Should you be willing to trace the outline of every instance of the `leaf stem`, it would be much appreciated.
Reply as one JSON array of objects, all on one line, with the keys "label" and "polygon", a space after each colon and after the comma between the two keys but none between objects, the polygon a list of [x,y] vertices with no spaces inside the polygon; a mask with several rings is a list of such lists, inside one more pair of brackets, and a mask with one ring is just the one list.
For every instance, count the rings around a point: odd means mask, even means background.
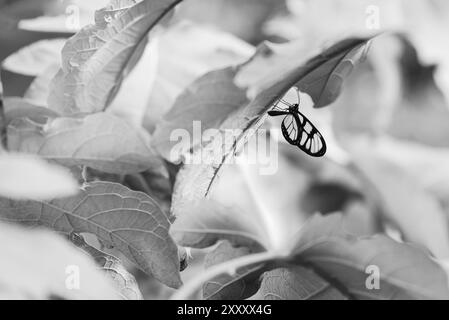
[{"label": "leaf stem", "polygon": [[240,268],[251,265],[277,259],[283,257],[283,255],[275,251],[266,251],[260,253],[248,255],[219,264],[208,269],[199,276],[194,278],[178,290],[171,298],[171,300],[189,300],[201,286],[207,281],[223,274],[235,275]]}]

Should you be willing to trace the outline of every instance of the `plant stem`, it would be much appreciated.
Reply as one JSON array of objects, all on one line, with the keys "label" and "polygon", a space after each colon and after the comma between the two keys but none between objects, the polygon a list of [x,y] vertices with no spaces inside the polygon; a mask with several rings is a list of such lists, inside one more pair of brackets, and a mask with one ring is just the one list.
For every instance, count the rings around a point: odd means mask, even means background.
[{"label": "plant stem", "polygon": [[266,252],[248,255],[214,266],[206,270],[204,273],[199,276],[194,278],[178,290],[171,298],[171,300],[187,300],[194,295],[196,291],[200,289],[205,282],[223,274],[234,275],[240,269],[246,266],[261,263],[280,258],[283,258],[281,253],[273,251],[264,251]]}]

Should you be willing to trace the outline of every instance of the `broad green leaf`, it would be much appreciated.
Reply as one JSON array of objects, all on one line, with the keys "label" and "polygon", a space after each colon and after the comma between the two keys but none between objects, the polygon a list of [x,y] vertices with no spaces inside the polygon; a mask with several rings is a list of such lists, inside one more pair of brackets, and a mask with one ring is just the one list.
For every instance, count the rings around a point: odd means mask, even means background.
[{"label": "broad green leaf", "polygon": [[104,9],[97,12],[95,25],[86,26],[67,42],[62,52],[62,67],[53,80],[53,87],[48,100],[49,108],[67,115],[98,112],[104,110],[109,106],[119,89],[124,77],[128,74],[142,54],[146,43],[147,35],[181,0],[144,0],[131,6],[132,1],[113,1]]},{"label": "broad green leaf", "polygon": [[98,182],[89,184],[74,197],[45,201],[31,201],[21,202],[5,199],[0,199],[0,219],[34,225],[42,225],[66,234],[75,233],[94,233],[102,243],[110,247],[114,247],[144,271],[152,275],[165,284],[172,287],[178,287],[180,284],[178,250],[168,233],[170,222],[154,200],[146,194],[133,191],[119,184]]},{"label": "broad green leaf", "polygon": [[449,228],[447,224],[447,217],[440,204],[437,199],[430,194],[419,182],[402,167],[394,163],[372,150],[371,145],[369,149],[365,147],[357,149],[352,153],[354,165],[360,172],[372,185],[377,193],[384,216],[400,230],[404,239],[411,242],[424,246],[437,258],[449,258]]},{"label": "broad green leaf", "polygon": [[31,230],[8,224],[0,223],[0,253],[2,260],[0,267],[0,299],[5,300],[18,299],[77,299],[92,300],[103,299],[107,300],[114,299],[119,299],[112,284],[97,268],[91,259],[59,236],[51,232],[42,230]]},{"label": "broad green leaf", "polygon": [[292,266],[290,267],[280,268],[272,270],[263,274],[260,287],[256,294],[251,297],[250,300],[347,300],[346,296],[319,275],[311,270],[300,266]]},{"label": "broad green leaf", "polygon": [[[420,249],[408,244],[399,243],[383,235],[378,235],[370,237],[357,237],[349,235],[341,228],[342,220],[340,215],[336,214],[325,217],[315,216],[306,224],[298,234],[297,240],[293,241],[292,254],[298,263],[309,265],[315,270],[319,270],[321,275],[325,275],[327,279],[332,279],[343,286],[348,294],[354,299],[449,299],[449,285],[446,273],[428,254]],[[369,289],[367,283],[375,284],[375,280],[369,278],[370,275],[379,280],[378,289]],[[379,271],[379,274],[373,273]]]},{"label": "broad green leaf", "polygon": [[71,241],[77,246],[81,248],[92,256],[106,276],[106,277],[110,279],[116,288],[119,295],[125,300],[143,300],[143,298],[136,281],[133,275],[126,270],[119,259],[111,255],[105,253],[87,244],[83,237],[80,235],[73,233],[71,236]]},{"label": "broad green leaf", "polygon": [[44,200],[75,195],[79,189],[77,181],[72,176],[68,169],[49,163],[37,157],[23,154],[4,153],[0,155],[0,196],[20,200],[30,199],[37,200]]},{"label": "broad green leaf", "polygon": [[[233,275],[224,274],[205,283],[203,287],[203,298],[209,300],[238,300],[245,299],[257,290],[257,272],[261,266],[257,266],[253,267],[248,267],[244,269],[237,270],[237,274]],[[205,261],[205,267],[207,268],[251,253],[251,249],[244,247],[233,247],[227,240],[218,245],[214,250],[207,254]]]},{"label": "broad green leaf", "polygon": [[162,162],[152,149],[149,142],[150,137],[143,129],[134,127],[122,119],[106,113],[100,113],[81,118],[56,118],[43,125],[38,124],[25,118],[13,121],[8,128],[8,142],[10,150],[33,154],[56,161],[67,166],[84,165],[104,172],[121,174],[141,172],[150,168],[160,172],[164,172]]}]

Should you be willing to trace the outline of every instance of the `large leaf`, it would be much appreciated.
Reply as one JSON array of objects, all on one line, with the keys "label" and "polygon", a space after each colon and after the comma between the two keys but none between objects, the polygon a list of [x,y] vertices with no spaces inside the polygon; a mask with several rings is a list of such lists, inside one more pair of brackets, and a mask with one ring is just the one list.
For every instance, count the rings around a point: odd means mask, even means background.
[{"label": "large leaf", "polygon": [[178,250],[168,233],[170,223],[167,217],[152,198],[143,193],[133,191],[119,184],[98,182],[89,184],[74,197],[48,201],[33,201],[21,202],[5,199],[0,199],[1,219],[35,225],[43,225],[63,233],[82,232],[95,234],[101,242],[120,251],[130,260],[146,272],[153,275],[158,279],[169,286],[176,287],[180,285]]},{"label": "large leaf", "polygon": [[8,143],[10,150],[39,155],[45,158],[54,160],[67,166],[84,165],[104,172],[121,174],[141,172],[151,168],[162,173],[164,169],[161,161],[150,146],[148,134],[142,129],[134,127],[122,119],[106,113],[100,113],[81,118],[56,118],[43,125],[38,124],[25,118],[15,120],[8,126]]},{"label": "large leaf", "polygon": [[[184,112],[180,104],[169,112],[166,119],[173,119],[173,124],[169,121],[156,130],[153,142],[161,153],[172,161],[178,161],[181,156],[186,156],[186,152],[198,145],[198,141],[202,136],[198,129],[194,132],[192,123],[195,119],[201,121],[201,129],[216,128],[220,130],[209,142],[201,141],[206,147],[195,152],[192,157],[206,149],[213,150],[212,154],[199,164],[186,164],[177,177],[174,199],[172,207],[176,215],[182,212],[182,204],[176,201],[186,202],[190,200],[200,199],[210,193],[214,181],[224,162],[232,157],[236,149],[242,146],[250,136],[253,129],[257,129],[263,120],[266,112],[277,98],[281,97],[293,86],[307,87],[306,92],[319,95],[310,97],[315,100],[334,95],[328,91],[335,88],[322,81],[315,81],[315,77],[320,79],[327,69],[329,76],[341,68],[341,63],[351,52],[363,50],[368,39],[353,39],[339,42],[319,55],[309,59],[297,59],[305,51],[298,48],[298,43],[293,43],[282,46],[262,45],[252,59],[240,66],[210,73],[192,84],[192,90],[188,89],[179,101],[186,100],[188,95],[192,95],[191,101],[200,101]],[[176,128],[182,128],[191,135],[182,141],[172,140],[170,134]],[[230,97],[222,94],[231,88],[235,91]],[[234,133],[233,137],[221,135],[230,131]],[[241,89],[235,92],[236,86]],[[222,112],[227,108],[226,115]],[[193,139],[193,144],[189,141]]]},{"label": "large leaf", "polygon": [[[317,216],[305,223],[291,215],[285,215],[285,211],[278,211],[270,209],[271,198],[260,188],[261,182],[255,179],[244,170],[243,174],[253,192],[248,194],[240,185],[237,174],[231,176],[223,175],[211,194],[212,199],[220,200],[216,194],[222,195],[225,189],[235,201],[234,207],[224,206],[215,200],[201,200],[191,203],[185,212],[178,216],[171,231],[179,244],[200,248],[209,246],[222,239],[230,240],[234,246],[251,246],[259,252],[265,250],[267,255],[258,263],[272,261],[288,261],[305,266],[309,266],[327,281],[337,288],[344,288],[344,294],[352,298],[361,299],[370,298],[374,299],[405,298],[415,299],[432,298],[447,298],[449,293],[447,278],[442,268],[425,252],[410,245],[399,243],[385,236],[363,237],[348,235],[345,230],[345,221],[341,215]],[[380,290],[369,290],[364,283],[369,275],[365,272],[369,266],[377,266],[380,271]],[[242,264],[239,269],[233,265],[238,258],[224,263],[213,270],[221,268],[225,275],[229,269],[236,270],[237,275],[253,264]],[[244,199],[255,197],[256,207],[242,205],[238,195]],[[210,279],[216,278],[218,273],[214,273]],[[222,189],[222,183],[229,188]]]},{"label": "large leaf", "polygon": [[[94,299],[118,299],[113,286],[96,267],[92,260],[69,243],[52,232],[40,230],[28,230],[12,225],[0,223],[0,253],[2,260],[0,267],[0,299],[83,299],[87,300]],[[70,287],[77,285],[79,279],[79,287]]]},{"label": "large leaf", "polygon": [[449,254],[449,228],[447,224],[447,217],[438,200],[425,190],[418,180],[408,173],[404,168],[373,152],[371,146],[369,150],[365,148],[359,149],[353,156],[354,165],[366,178],[372,184],[378,195],[385,217],[395,225],[402,233],[404,240],[412,242],[421,245],[430,250],[435,257],[440,258],[448,258]]},{"label": "large leaf", "polygon": [[[197,146],[201,137],[194,135],[193,121],[201,121],[201,133],[210,128],[223,129],[240,129],[245,131],[254,125],[272,105],[276,99],[283,96],[292,86],[296,85],[311,95],[312,99],[317,102],[317,106],[323,106],[331,101],[330,96],[336,99],[335,82],[341,82],[340,72],[347,69],[348,56],[360,57],[359,53],[363,50],[368,39],[351,39],[337,43],[319,55],[313,56],[302,43],[296,42],[280,45],[265,43],[258,48],[254,56],[245,63],[238,66],[210,72],[197,80],[179,96],[170,112],[164,117],[164,121],[156,128],[154,143],[163,156],[172,161],[177,161],[181,155],[177,154],[170,155],[171,150],[178,144],[178,140],[171,140],[170,134],[176,129],[183,129],[188,131],[194,140],[183,149],[184,153]],[[233,145],[226,147],[221,156],[225,156]],[[323,76],[327,76],[333,80],[322,81]]]},{"label": "large leaf", "polygon": [[280,268],[264,273],[260,287],[256,294],[251,297],[252,300],[346,300],[347,298],[338,290],[317,274],[311,270],[300,266],[294,266],[289,268]]},{"label": "large leaf", "polygon": [[105,109],[111,103],[117,92],[125,75],[134,67],[145,46],[147,34],[160,22],[162,18],[174,8],[181,0],[145,0],[133,5],[137,1],[118,1],[114,0],[105,8],[96,13],[96,24],[85,27],[67,42],[62,52],[62,67],[53,80],[53,89],[49,97],[48,106],[66,115],[97,112]]},{"label": "large leaf", "polygon": [[34,156],[4,153],[0,155],[0,196],[7,197],[18,200],[28,199],[39,200],[44,200],[75,195],[78,191],[78,185],[68,169],[56,165],[47,163],[46,161]]},{"label": "large leaf", "polygon": [[[300,228],[296,236],[290,234],[290,243],[280,249],[270,249],[258,260],[250,260],[251,255],[224,262],[215,268],[210,279],[215,279],[218,275],[225,274],[231,270],[235,270],[236,280],[240,273],[256,263],[266,263],[265,268],[275,266],[277,262],[285,262],[310,268],[346,296],[353,299],[449,299],[449,288],[447,276],[442,267],[425,252],[413,246],[397,242],[383,235],[378,235],[370,237],[358,237],[347,234],[343,228],[343,220],[341,215],[335,214],[324,217],[317,215]],[[370,281],[370,276],[379,283],[378,287],[371,288],[366,284]],[[279,284],[277,291],[288,292],[288,287]],[[314,277],[309,275],[306,281],[313,281]],[[225,232],[222,238],[227,238]],[[373,270],[379,274],[372,274]],[[263,295],[266,288],[262,288]],[[232,283],[231,279],[226,283]]]},{"label": "large leaf", "polygon": [[[378,235],[371,237],[356,237],[348,235],[341,227],[342,220],[339,214],[325,217],[316,216],[300,231],[292,249],[292,254],[300,264],[309,264],[322,275],[344,286],[345,290],[352,298],[361,299],[449,299],[449,289],[447,276],[444,270],[423,251],[410,245],[399,243],[383,235]],[[369,289],[366,285],[371,265],[379,270],[379,288]]]}]

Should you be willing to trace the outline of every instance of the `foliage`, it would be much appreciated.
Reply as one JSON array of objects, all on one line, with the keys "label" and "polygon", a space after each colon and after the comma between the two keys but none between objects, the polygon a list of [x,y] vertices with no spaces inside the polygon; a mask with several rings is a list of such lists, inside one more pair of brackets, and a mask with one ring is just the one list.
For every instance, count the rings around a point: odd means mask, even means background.
[{"label": "foliage", "polygon": [[[444,119],[449,119],[443,81],[420,61],[421,37],[353,32],[340,37],[340,27],[329,31],[318,21],[301,20],[300,9],[288,0],[288,10],[265,25],[271,36],[261,31],[262,20],[281,9],[271,1],[249,2],[242,12],[255,12],[247,30],[237,30],[226,23],[216,23],[220,31],[195,22],[212,23],[213,13],[226,2],[231,13],[237,11],[235,1],[123,0],[68,1],[65,5],[78,6],[82,25],[70,30],[60,22],[66,19],[61,1],[22,1],[0,1],[0,31],[3,90],[0,90],[0,255],[6,259],[0,266],[0,298],[129,299],[157,298],[187,299],[200,296],[204,299],[449,299],[449,283],[445,261],[449,258],[447,136]],[[267,118],[267,112],[279,98],[291,94],[293,86],[300,90],[301,110],[317,124],[329,144],[328,155],[314,160],[278,139],[279,121]],[[261,175],[262,163],[251,164],[246,154],[263,129],[269,129],[268,141],[277,145],[275,174]],[[68,290],[66,270],[72,265],[82,270],[80,290]],[[193,13],[198,6],[211,12],[207,19]],[[172,140],[176,129],[190,137],[185,141]],[[233,132],[226,140],[207,133],[212,129],[221,134]],[[255,47],[229,32],[249,41],[263,41]],[[374,279],[371,270],[381,272]],[[244,20],[237,14],[236,23]]]}]

